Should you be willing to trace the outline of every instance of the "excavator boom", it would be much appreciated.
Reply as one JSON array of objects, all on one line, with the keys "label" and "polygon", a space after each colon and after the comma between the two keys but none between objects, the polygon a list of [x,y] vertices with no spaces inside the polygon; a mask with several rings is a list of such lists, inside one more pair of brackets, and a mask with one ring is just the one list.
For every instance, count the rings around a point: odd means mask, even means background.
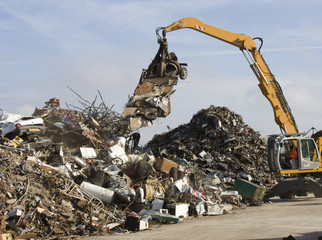
[{"label": "excavator boom", "polygon": [[[275,121],[280,128],[282,133],[299,133],[298,129],[290,108],[279,85],[262,56],[253,39],[246,35],[234,33],[208,25],[195,18],[184,18],[166,27],[157,29],[158,32],[162,30],[163,38],[165,38],[167,32],[169,32],[185,28],[190,28],[197,31],[215,38],[237,47],[243,52],[250,65],[250,67],[259,81],[259,87],[264,95],[269,101],[272,106],[274,113]],[[159,33],[158,36],[161,38]]]},{"label": "excavator boom", "polygon": [[178,30],[184,28],[190,28],[192,29],[208,35],[240,48],[241,50],[243,49],[247,49],[252,50],[250,49],[256,48],[256,45],[252,38],[246,35],[233,33],[225,30],[214,27],[206,24],[197,19],[193,18],[184,18],[164,28],[164,33],[163,31],[164,37],[166,32],[168,32]]}]

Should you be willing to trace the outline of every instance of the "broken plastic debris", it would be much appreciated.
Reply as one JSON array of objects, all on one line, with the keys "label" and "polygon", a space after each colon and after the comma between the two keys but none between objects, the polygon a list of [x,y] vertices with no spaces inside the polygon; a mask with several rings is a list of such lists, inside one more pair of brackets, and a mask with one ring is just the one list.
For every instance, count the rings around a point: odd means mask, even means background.
[{"label": "broken plastic debris", "polygon": [[116,144],[117,145],[114,145],[109,148],[108,149],[108,153],[111,160],[113,164],[118,165],[122,165],[128,162],[128,158],[124,150],[120,145]]},{"label": "broken plastic debris", "polygon": [[83,158],[87,158],[91,159],[92,158],[96,158],[97,156],[96,152],[95,152],[94,148],[89,148],[81,147],[80,150]]}]

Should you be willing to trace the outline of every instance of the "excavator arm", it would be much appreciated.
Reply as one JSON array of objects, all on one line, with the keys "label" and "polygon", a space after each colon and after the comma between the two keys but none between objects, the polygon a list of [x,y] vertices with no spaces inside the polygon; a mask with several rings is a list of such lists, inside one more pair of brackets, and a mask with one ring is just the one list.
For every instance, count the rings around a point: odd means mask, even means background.
[{"label": "excavator arm", "polygon": [[[184,28],[190,28],[197,31],[215,38],[237,47],[242,51],[259,82],[258,86],[263,94],[268,100],[273,108],[275,120],[282,132],[286,134],[299,133],[296,123],[280,86],[273,75],[260,52],[260,47],[258,50],[254,40],[259,39],[262,43],[262,39],[258,38],[253,39],[246,35],[234,33],[208,25],[195,18],[184,18],[166,27],[156,29],[159,40],[166,39],[166,33]],[[158,32],[162,31],[162,39]]]},{"label": "excavator arm", "polygon": [[[322,166],[320,154],[322,147],[322,131],[317,132],[312,138],[308,138],[299,132],[293,116],[279,84],[274,77],[260,52],[261,47],[263,42],[261,38],[252,38],[242,34],[238,34],[223,30],[206,24],[194,18],[184,18],[166,27],[156,29],[159,42],[167,42],[166,37],[166,33],[184,28],[190,28],[197,31],[215,38],[237,47],[242,51],[259,82],[258,86],[263,94],[269,101],[273,109],[275,120],[281,130],[282,134],[272,135],[268,136],[268,162],[270,170],[276,174],[291,176],[284,180],[282,180],[267,192],[265,198],[269,198],[278,195],[282,198],[288,198],[308,192],[313,192],[315,196],[322,197]],[[296,158],[289,159],[288,154],[291,146],[295,146],[297,150]],[[254,40],[260,40],[261,44],[258,50]],[[301,174],[301,177],[294,177]],[[162,30],[162,36],[159,34]]]}]

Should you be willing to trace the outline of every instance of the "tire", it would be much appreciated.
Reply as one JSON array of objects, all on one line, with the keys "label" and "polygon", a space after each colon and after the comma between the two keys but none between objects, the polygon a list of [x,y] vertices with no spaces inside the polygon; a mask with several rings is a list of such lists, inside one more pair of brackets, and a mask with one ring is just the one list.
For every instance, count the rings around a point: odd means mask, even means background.
[{"label": "tire", "polygon": [[313,192],[314,196],[317,198],[322,198],[322,188],[320,192]]},{"label": "tire", "polygon": [[295,196],[294,192],[290,191],[288,192],[286,192],[279,195],[280,199],[293,199]]},{"label": "tire", "polygon": [[112,164],[117,165],[115,166],[119,166],[123,165],[123,160],[120,158],[115,158],[111,160]]},{"label": "tire", "polygon": [[314,196],[317,198],[322,198],[322,193],[321,192],[319,193],[314,193]]},{"label": "tire", "polygon": [[298,191],[294,194],[297,196],[308,196],[308,192],[304,190],[305,191]]}]

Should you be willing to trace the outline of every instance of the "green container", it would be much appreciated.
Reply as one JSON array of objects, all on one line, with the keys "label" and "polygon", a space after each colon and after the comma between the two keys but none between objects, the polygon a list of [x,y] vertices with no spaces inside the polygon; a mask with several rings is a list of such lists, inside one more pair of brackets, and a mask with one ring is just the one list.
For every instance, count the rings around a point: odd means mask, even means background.
[{"label": "green container", "polygon": [[248,181],[243,179],[237,178],[236,177],[235,182],[233,187],[233,191],[234,190],[238,191],[239,194],[251,200],[262,200],[265,194],[265,188],[263,187]]}]

